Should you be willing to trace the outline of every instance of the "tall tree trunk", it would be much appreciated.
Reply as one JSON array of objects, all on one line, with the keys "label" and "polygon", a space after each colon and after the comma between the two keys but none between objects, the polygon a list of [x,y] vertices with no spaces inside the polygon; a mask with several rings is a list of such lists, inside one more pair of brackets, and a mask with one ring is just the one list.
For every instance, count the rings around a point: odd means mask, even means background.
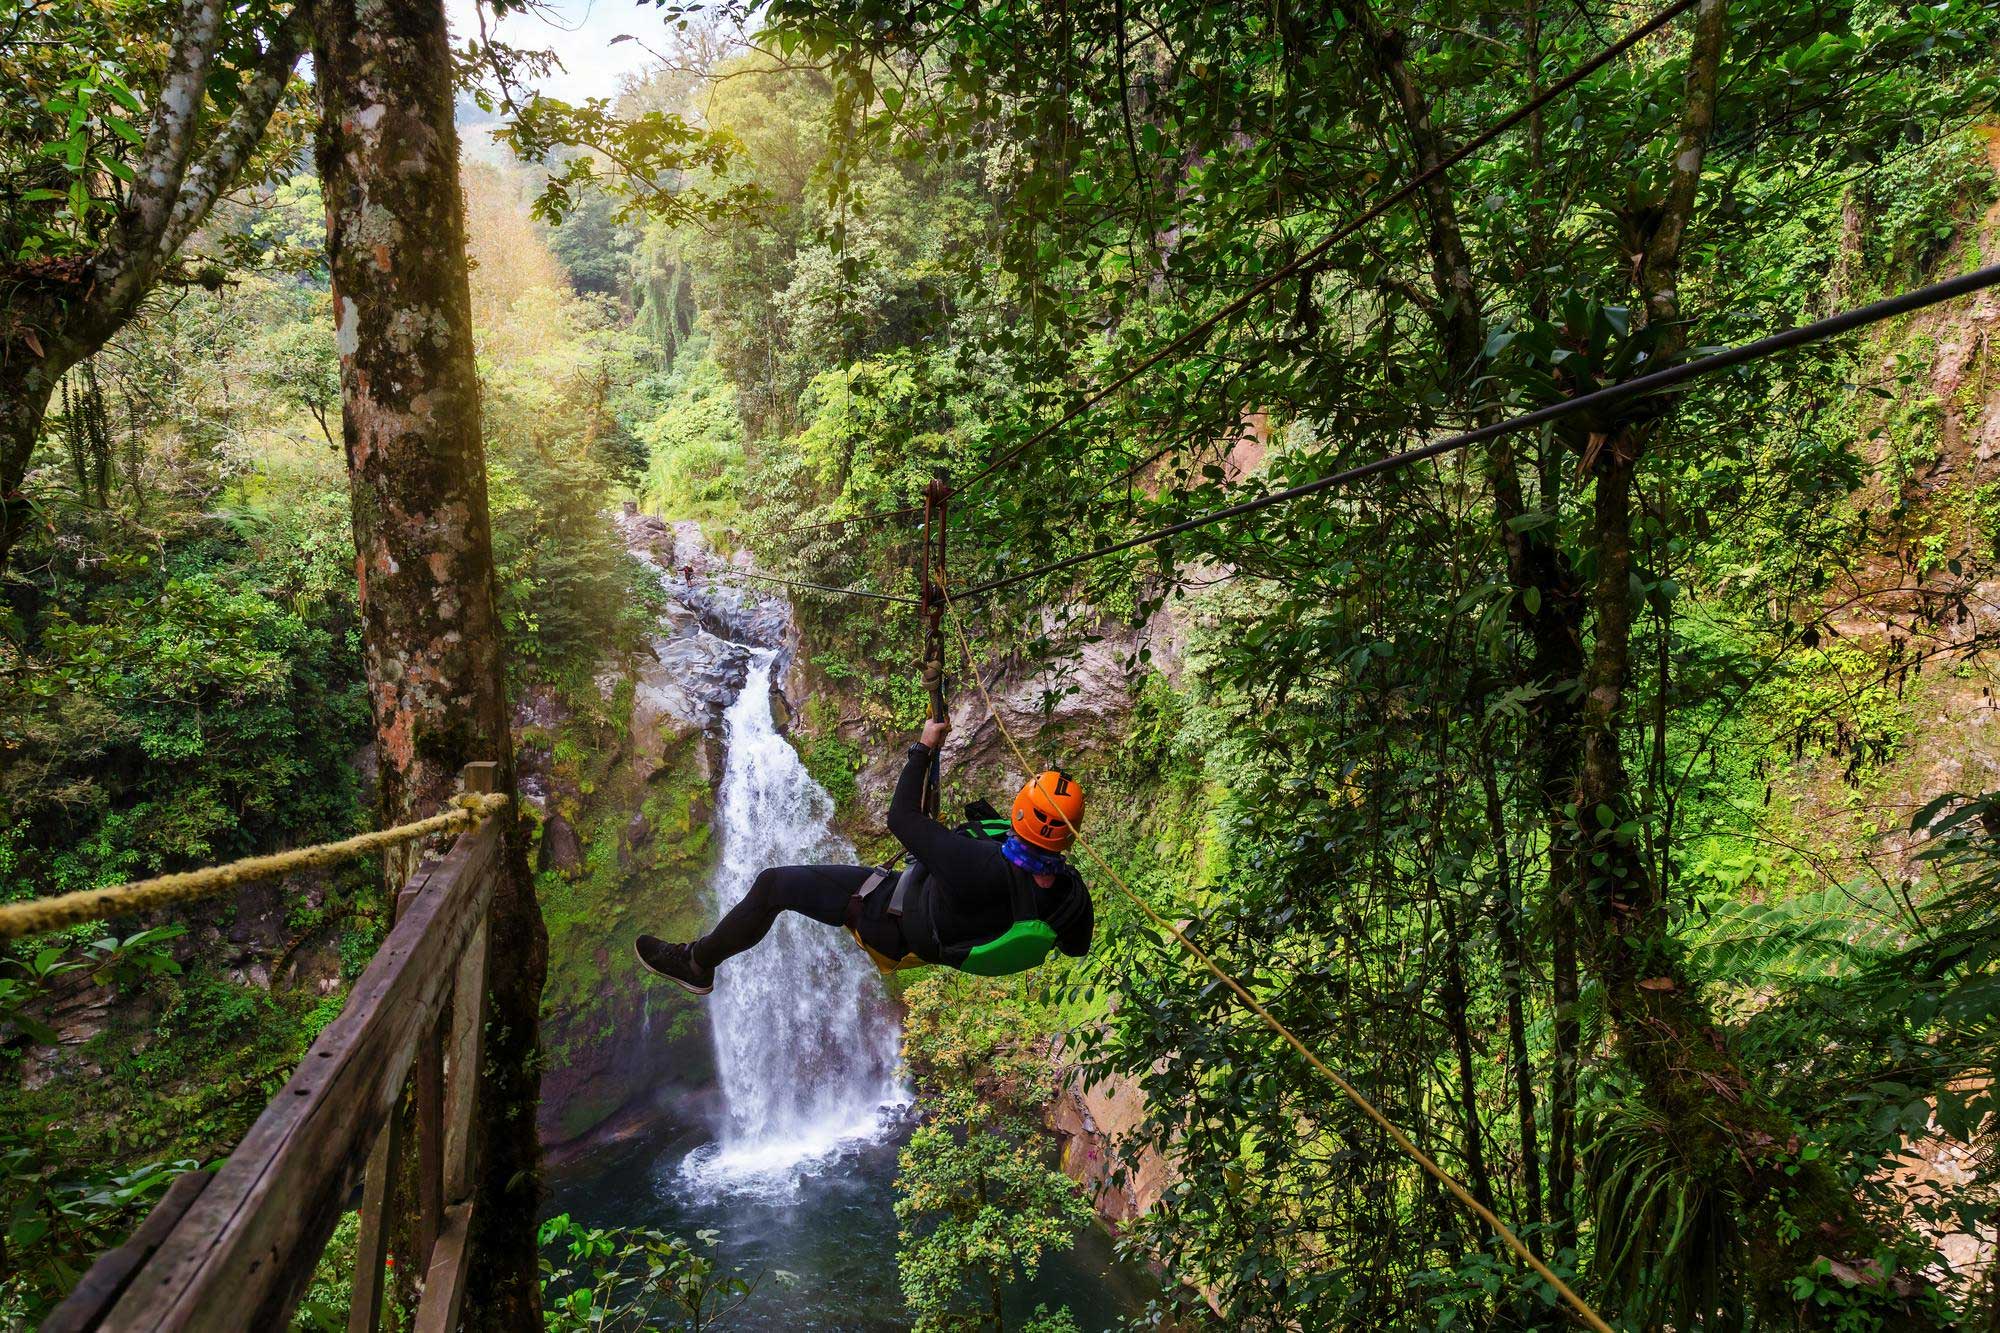
[{"label": "tall tree trunk", "polygon": [[[1531,711],[1531,740],[1550,824],[1550,886],[1555,898],[1556,1075],[1551,1090],[1550,1205],[1559,1245],[1570,1245],[1577,1229],[1571,1216],[1578,962],[1600,978],[1624,1054],[1645,1088],[1648,1102],[1667,1116],[1691,1169],[1753,1219],[1746,1264],[1752,1300],[1773,1317],[1797,1318],[1789,1283],[1828,1251],[1862,1265],[1874,1236],[1837,1171],[1793,1158],[1797,1136],[1787,1117],[1744,1096],[1747,1085],[1711,1015],[1677,965],[1669,923],[1638,841],[1614,833],[1635,811],[1621,750],[1632,624],[1631,490],[1645,443],[1645,427],[1627,427],[1593,441],[1592,541],[1596,567],[1588,590],[1550,542],[1512,529],[1527,509],[1516,458],[1505,440],[1490,449],[1486,462],[1513,586],[1539,591],[1539,610],[1529,613],[1517,598],[1516,616],[1530,639],[1529,682],[1549,690]],[[1683,242],[1697,202],[1727,34],[1726,0],[1704,0],[1697,9],[1673,157],[1661,206],[1632,221],[1627,240],[1646,320],[1665,331],[1656,355],[1667,361],[1684,346],[1678,287]],[[1455,369],[1470,370],[1482,332],[1478,296],[1449,191],[1434,186],[1423,195],[1442,341]],[[1441,159],[1444,147],[1396,32],[1384,28],[1364,4],[1345,5],[1422,166]],[[1913,1305],[1885,1287],[1861,1294],[1888,1327],[1914,1322]],[[1576,703],[1563,687],[1580,682],[1585,694]],[[1559,475],[1545,456],[1545,479]]]},{"label": "tall tree trunk", "polygon": [[47,354],[47,344],[40,336],[34,341],[44,349],[38,352],[20,337],[9,337],[0,346],[0,572],[5,570],[13,549],[33,521],[32,507],[21,490],[53,395],[68,365]]},{"label": "tall tree trunk", "polygon": [[1446,906],[1441,920],[1446,939],[1444,984],[1441,993],[1445,1019],[1451,1033],[1457,1065],[1457,1093],[1465,1126],[1464,1153],[1473,1196],[1490,1211],[1497,1207],[1485,1152],[1483,1123],[1479,1115],[1476,1062],[1469,1020],[1470,997],[1465,975],[1458,914]]},{"label": "tall tree trunk", "polygon": [[1528,1043],[1525,992],[1530,969],[1524,941],[1527,930],[1519,887],[1515,879],[1504,812],[1487,735],[1481,733],[1476,750],[1488,836],[1494,852],[1497,890],[1492,903],[1492,916],[1501,959],[1501,982],[1506,1004],[1510,1062],[1513,1074],[1521,1165],[1521,1207],[1516,1223],[1530,1232],[1526,1242],[1539,1257],[1543,1248],[1538,1232],[1543,1220],[1541,1159],[1534,1069]]},{"label": "tall tree trunk", "polygon": [[[1641,1080],[1650,1106],[1664,1117],[1689,1185],[1726,1199],[1751,1220],[1745,1255],[1750,1300],[1767,1318],[1809,1326],[1831,1323],[1832,1312],[1798,1301],[1791,1284],[1827,1255],[1865,1270],[1883,1239],[1845,1180],[1827,1161],[1796,1157],[1805,1131],[1783,1109],[1757,1100],[1726,1038],[1682,964],[1663,893],[1631,821],[1643,817],[1622,755],[1637,599],[1632,527],[1634,482],[1653,426],[1631,422],[1591,439],[1586,455],[1594,472],[1590,538],[1596,566],[1589,607],[1593,636],[1585,679],[1575,797],[1576,879],[1587,935],[1588,962],[1600,980],[1625,1060]],[[1682,248],[1698,196],[1727,36],[1727,0],[1702,0],[1696,11],[1680,124],[1663,206],[1627,224],[1646,321],[1662,330],[1656,353],[1663,362],[1679,355],[1688,339],[1679,293]],[[1903,1266],[1900,1291],[1888,1281],[1855,1287],[1847,1297],[1880,1327],[1924,1327],[1914,1296],[1925,1282],[1912,1265]],[[1887,1245],[1899,1243],[1892,1223]]]},{"label": "tall tree trunk", "polygon": [[[327,207],[329,254],[369,686],[375,723],[383,818],[396,821],[434,811],[451,796],[460,766],[475,759],[499,761],[505,790],[513,791],[513,755],[498,623],[445,19],[441,1],[326,0],[314,15],[314,58],[322,112],[317,158]],[[534,1122],[540,1086],[539,1003],[546,970],[546,936],[527,867],[524,836],[515,825],[493,907],[486,1076],[481,1096],[468,1328],[516,1330],[541,1327],[535,1232],[540,1160]]]},{"label": "tall tree trunk", "polygon": [[1557,1249],[1576,1250],[1579,1232],[1574,1206],[1577,1151],[1576,1134],[1581,1033],[1578,1009],[1581,994],[1575,935],[1575,908],[1569,890],[1572,856],[1551,846],[1550,881],[1557,886],[1557,906],[1550,914],[1553,938],[1551,942],[1552,1068],[1549,1097],[1548,1203]]}]

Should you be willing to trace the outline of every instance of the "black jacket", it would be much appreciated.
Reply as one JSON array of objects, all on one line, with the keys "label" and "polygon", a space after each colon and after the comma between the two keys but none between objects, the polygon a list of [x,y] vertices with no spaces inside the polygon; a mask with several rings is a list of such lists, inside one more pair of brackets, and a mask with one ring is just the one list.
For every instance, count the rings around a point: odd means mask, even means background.
[{"label": "black jacket", "polygon": [[[921,812],[921,795],[933,752],[919,743],[912,746],[890,804],[887,821],[890,832],[928,873],[918,893],[905,907],[905,929],[912,950],[928,960],[936,942],[946,945],[983,943],[1005,932],[1013,922],[1011,890],[1014,877],[1031,878],[1004,857],[1000,841],[963,835]],[[1050,888],[1032,885],[1040,914],[1048,916],[1072,890],[1082,895],[1083,907],[1059,931],[1058,946],[1063,953],[1080,958],[1088,953],[1095,923],[1088,890],[1073,868],[1067,865]]]}]

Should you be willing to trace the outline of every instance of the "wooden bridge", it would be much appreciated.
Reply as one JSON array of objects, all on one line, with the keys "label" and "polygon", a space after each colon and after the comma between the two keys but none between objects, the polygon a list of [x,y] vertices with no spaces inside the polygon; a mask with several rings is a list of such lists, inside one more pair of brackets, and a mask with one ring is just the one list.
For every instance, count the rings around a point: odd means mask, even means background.
[{"label": "wooden bridge", "polygon": [[[507,819],[495,817],[458,836],[444,856],[426,859],[400,891],[392,930],[353,988],[342,1012],[309,1049],[300,1066],[219,1170],[181,1175],[126,1244],[102,1257],[43,1326],[44,1333],[286,1328],[339,1219],[361,1189],[361,1225],[348,1327],[351,1333],[371,1333],[380,1326],[389,1220],[395,1216],[404,1119],[396,1110],[410,1088],[416,1149],[416,1250],[424,1276],[416,1330],[443,1333],[457,1325],[467,1278],[476,1151],[473,1115],[479,1094],[488,958],[488,919]],[[467,791],[492,792],[496,765],[482,762],[464,771]]]}]

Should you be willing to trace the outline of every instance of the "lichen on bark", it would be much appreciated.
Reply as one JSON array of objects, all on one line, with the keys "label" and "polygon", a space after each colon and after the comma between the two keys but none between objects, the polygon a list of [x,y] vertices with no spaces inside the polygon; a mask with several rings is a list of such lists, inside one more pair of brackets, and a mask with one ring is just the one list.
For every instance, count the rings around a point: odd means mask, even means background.
[{"label": "lichen on bark", "polygon": [[[377,735],[382,818],[397,821],[436,810],[452,796],[461,766],[477,759],[500,763],[504,791],[513,789],[513,751],[498,621],[445,17],[440,0],[390,5],[331,0],[315,7],[313,47],[321,111],[317,157],[324,195],[364,636],[364,656]],[[537,1020],[546,967],[546,936],[527,867],[524,831],[512,834],[492,910],[487,1057],[480,1103],[472,1263],[465,1320],[470,1329],[521,1329],[541,1325],[535,1230],[540,1158],[535,1126],[541,1066]],[[387,866],[396,879],[411,867]]]}]

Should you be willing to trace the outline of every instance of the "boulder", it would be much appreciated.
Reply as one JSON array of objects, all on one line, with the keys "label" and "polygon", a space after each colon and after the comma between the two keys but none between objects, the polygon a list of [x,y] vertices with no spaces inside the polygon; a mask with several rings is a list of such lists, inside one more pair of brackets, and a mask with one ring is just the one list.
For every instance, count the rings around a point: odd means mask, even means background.
[{"label": "boulder", "polygon": [[553,870],[566,875],[576,874],[584,867],[584,857],[581,841],[573,825],[562,814],[554,813],[549,816],[542,826],[537,865],[539,870]]}]

